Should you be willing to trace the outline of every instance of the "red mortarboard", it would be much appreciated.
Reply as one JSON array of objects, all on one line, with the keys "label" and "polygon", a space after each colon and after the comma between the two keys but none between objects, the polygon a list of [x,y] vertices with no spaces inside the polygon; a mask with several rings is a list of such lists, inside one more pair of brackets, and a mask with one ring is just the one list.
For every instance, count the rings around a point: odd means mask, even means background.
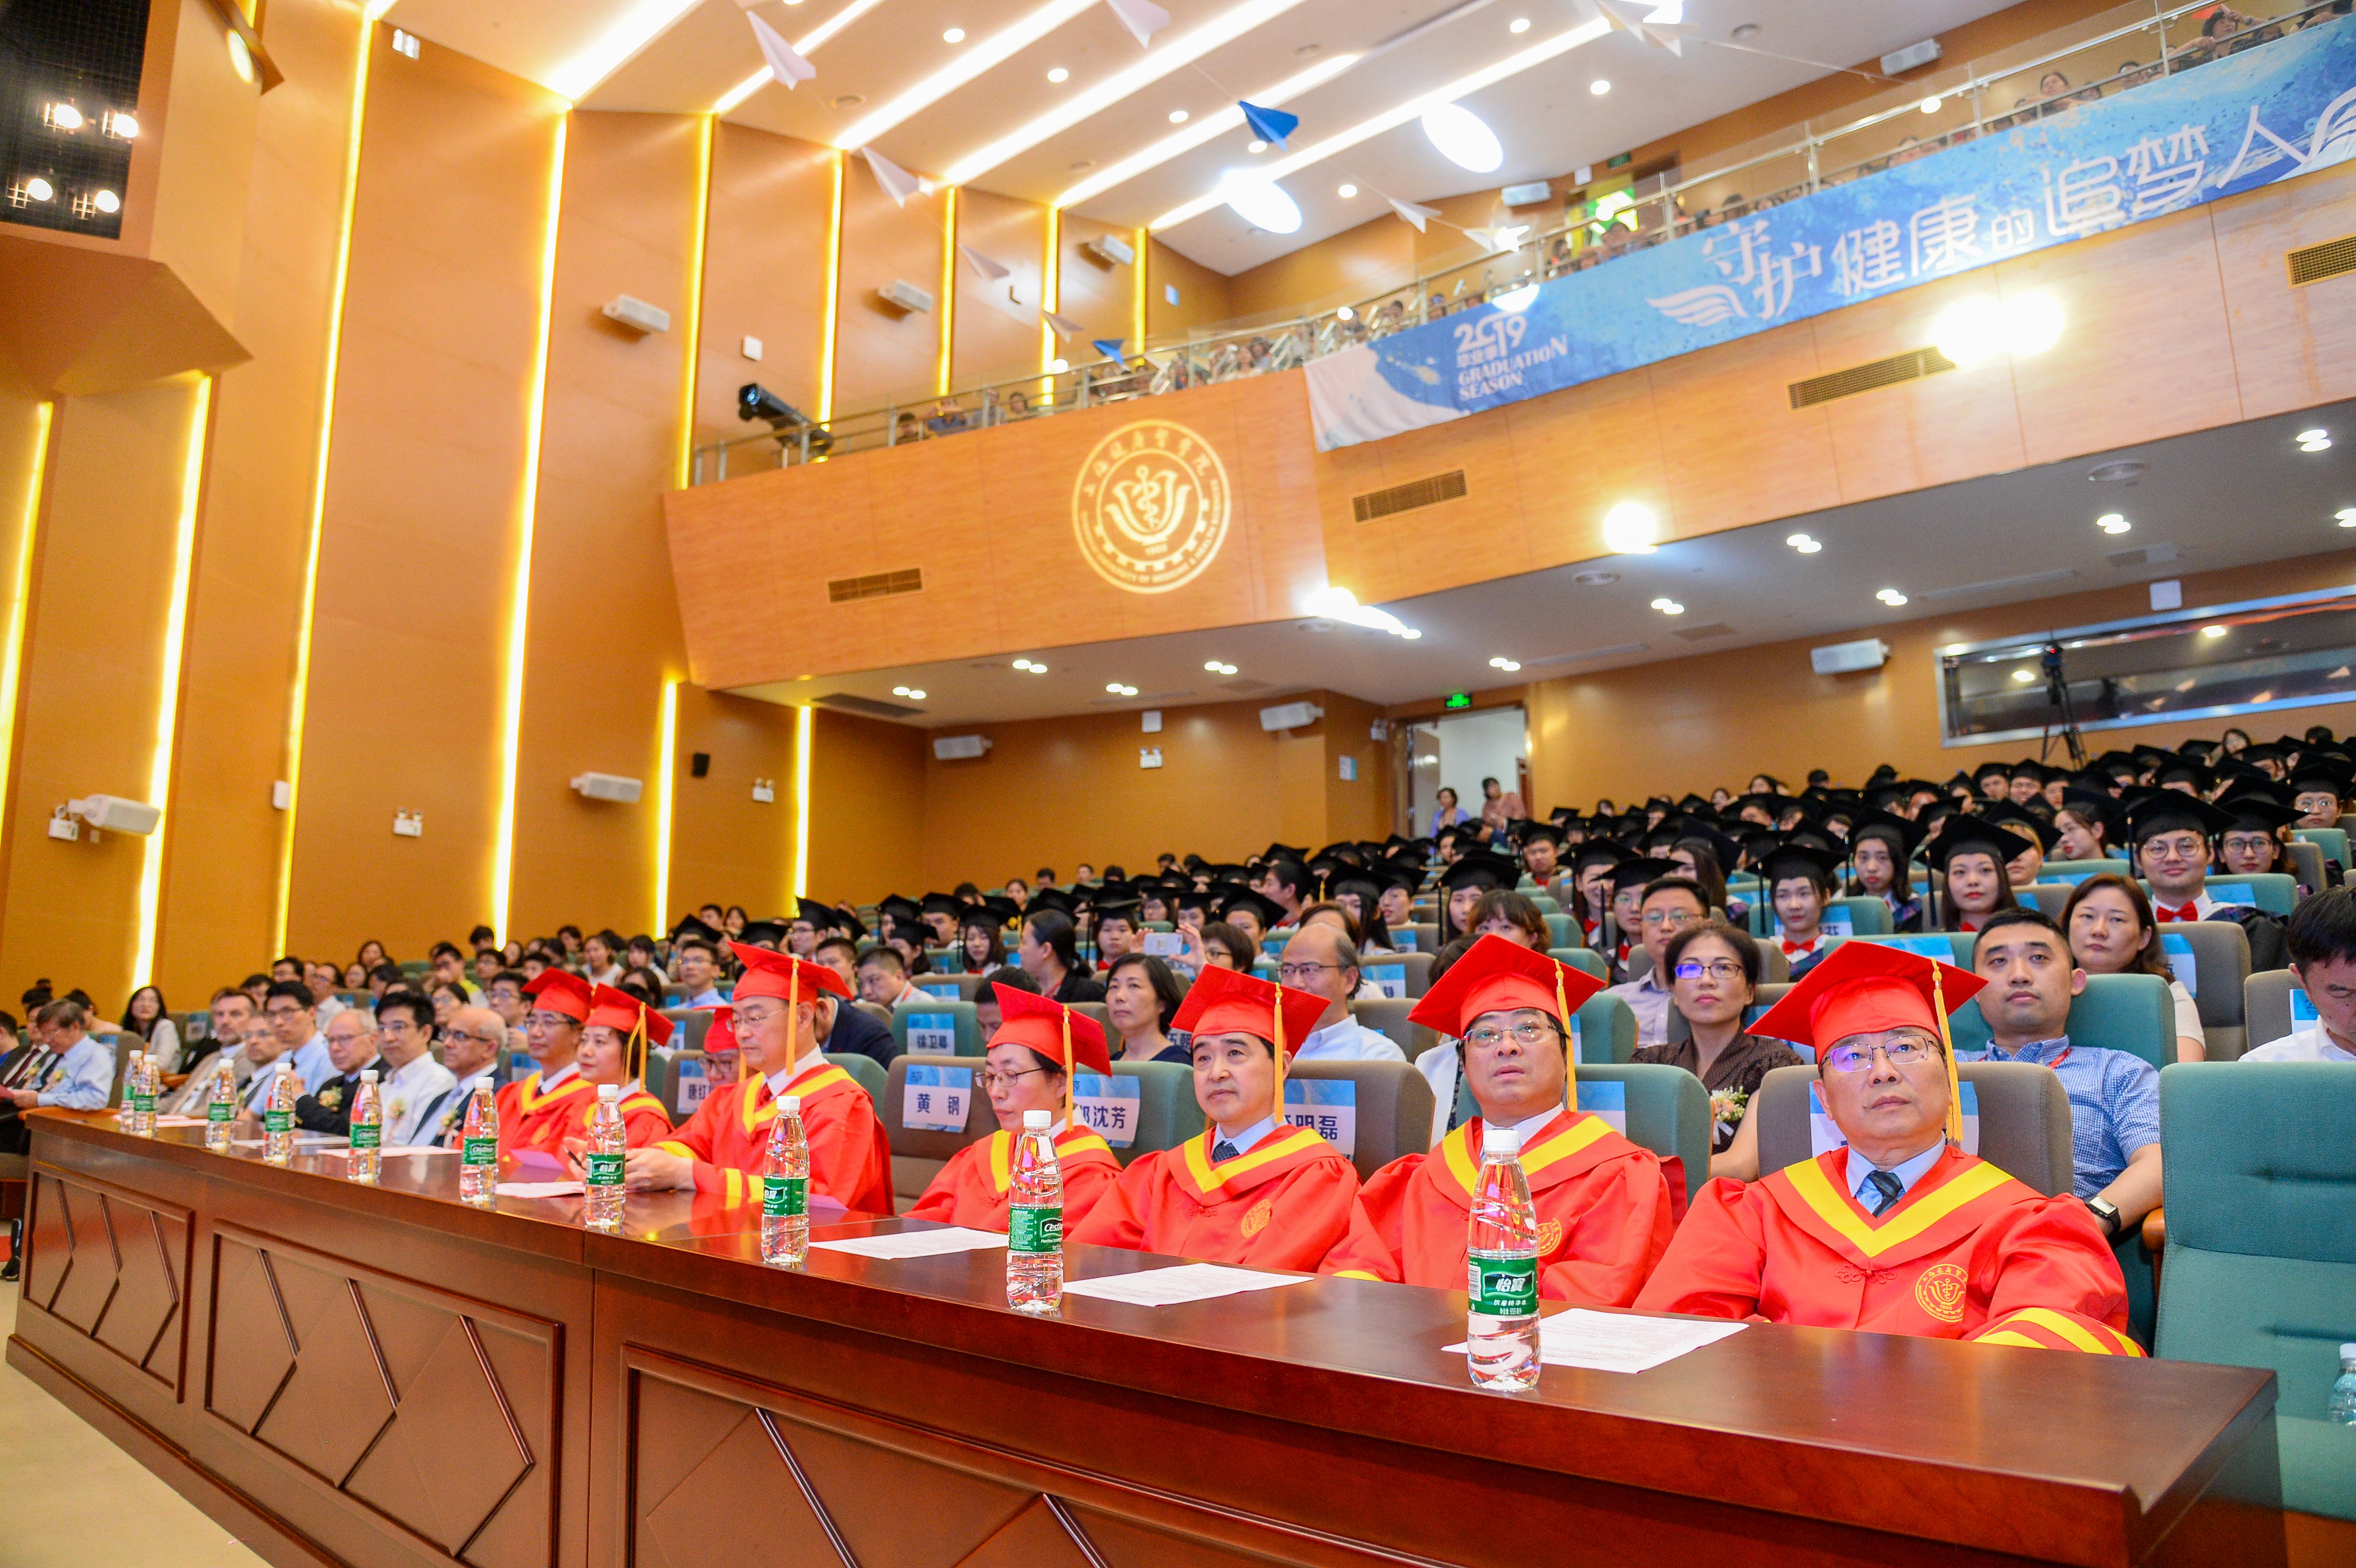
[{"label": "red mortarboard", "polygon": [[1427,1025],[1443,1036],[1462,1038],[1475,1018],[1489,1012],[1531,1007],[1558,1019],[1565,1033],[1567,1096],[1575,1101],[1576,1063],[1568,1047],[1573,1015],[1586,1000],[1604,988],[1604,981],[1494,933],[1482,935],[1432,987],[1409,1012],[1410,1021]]},{"label": "red mortarboard", "polygon": [[1842,1039],[1907,1026],[1935,1032],[1942,1043],[1949,1088],[1948,1137],[1961,1147],[1962,1122],[1953,1041],[1946,1017],[1982,989],[1987,982],[1972,973],[1901,948],[1852,939],[1838,945],[1751,1029],[1752,1033],[1810,1046],[1819,1057]]},{"label": "red mortarboard", "polygon": [[732,995],[737,1000],[763,996],[812,1000],[820,990],[847,1000],[851,995],[837,970],[783,953],[732,942],[727,945],[744,966]]},{"label": "red mortarboard", "polygon": [[1247,1033],[1269,1042],[1275,1049],[1272,1115],[1281,1121],[1285,1065],[1314,1029],[1329,1004],[1327,998],[1304,990],[1286,988],[1251,974],[1207,965],[1195,979],[1171,1026],[1194,1034]]},{"label": "red mortarboard", "polygon": [[1111,1060],[1103,1029],[1095,1019],[1035,993],[993,984],[992,990],[1001,1007],[1002,1021],[987,1044],[992,1049],[1001,1044],[1022,1044],[1051,1061],[1064,1061],[1067,1072],[1076,1066],[1107,1075],[1111,1072]]},{"label": "red mortarboard", "polygon": [[627,1037],[643,1027],[648,1040],[657,1047],[667,1044],[672,1033],[672,1020],[655,1009],[647,1008],[637,997],[614,987],[598,984],[592,994],[593,1007],[585,1023],[611,1028]]},{"label": "red mortarboard", "polygon": [[593,990],[589,982],[567,971],[550,967],[525,985],[525,994],[533,998],[537,1008],[551,1011],[585,1023],[593,1010]]}]

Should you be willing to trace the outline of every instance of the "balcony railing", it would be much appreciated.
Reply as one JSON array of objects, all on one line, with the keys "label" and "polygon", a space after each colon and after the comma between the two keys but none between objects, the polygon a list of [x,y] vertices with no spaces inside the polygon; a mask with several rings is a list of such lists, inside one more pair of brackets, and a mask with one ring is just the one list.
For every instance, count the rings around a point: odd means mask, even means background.
[{"label": "balcony railing", "polygon": [[967,431],[1296,368],[1309,360],[1472,307],[1515,289],[1589,268],[1818,191],[2265,44],[2350,12],[2352,0],[2244,0],[2247,12],[2206,0],[2173,5],[2152,0],[2120,6],[1987,58],[1962,63],[1824,117],[1601,194],[1590,193],[1519,232],[1514,249],[1494,251],[1474,245],[1437,265],[1402,272],[1378,288],[1275,320],[1233,323],[1156,340],[1121,360],[1102,357],[813,421],[778,421],[768,433],[709,443],[696,449],[691,483],[701,485],[746,472],[960,433]]}]

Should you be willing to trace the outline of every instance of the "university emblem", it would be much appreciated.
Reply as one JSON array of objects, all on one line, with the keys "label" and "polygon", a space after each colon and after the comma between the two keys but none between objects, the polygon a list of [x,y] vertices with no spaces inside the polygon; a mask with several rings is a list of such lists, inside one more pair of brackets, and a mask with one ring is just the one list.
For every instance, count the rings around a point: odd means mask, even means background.
[{"label": "university emblem", "polygon": [[1549,1219],[1542,1221],[1538,1227],[1537,1239],[1537,1255],[1542,1258],[1550,1255],[1560,1246],[1563,1239],[1563,1228],[1560,1221]]},{"label": "university emblem", "polygon": [[1117,588],[1141,593],[1163,592],[1181,587],[1201,573],[1214,560],[1228,531],[1231,500],[1227,476],[1217,454],[1199,434],[1172,421],[1152,419],[1124,425],[1103,437],[1081,466],[1073,496],[1073,525],[1079,549],[1093,571]]},{"label": "university emblem", "polygon": [[1272,1216],[1272,1200],[1264,1198],[1250,1208],[1240,1221],[1239,1232],[1246,1240],[1254,1237],[1267,1227]]},{"label": "university emblem", "polygon": [[1963,1321],[1968,1281],[1968,1273],[1957,1264],[1943,1263],[1931,1265],[1917,1279],[1913,1292],[1918,1304],[1926,1314],[1942,1322],[1954,1324]]}]

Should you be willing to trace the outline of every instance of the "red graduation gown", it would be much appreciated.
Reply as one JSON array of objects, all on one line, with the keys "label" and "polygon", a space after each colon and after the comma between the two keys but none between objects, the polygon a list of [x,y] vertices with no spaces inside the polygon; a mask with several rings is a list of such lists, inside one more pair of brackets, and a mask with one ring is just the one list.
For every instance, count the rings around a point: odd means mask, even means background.
[{"label": "red graduation gown", "polygon": [[1898,1204],[1877,1220],[1846,1190],[1847,1150],[1843,1147],[1748,1184],[1722,1179],[1707,1185],[1635,1303],[1636,1308],[1733,1318],[1757,1315],[1774,1322],[2134,1356],[2144,1353],[2126,1332],[2127,1303],[2119,1264],[2083,1207],[2071,1197],[2043,1198],[1987,1161],[1949,1147]]},{"label": "red graduation gown", "polygon": [[501,1148],[508,1153],[532,1147],[562,1159],[562,1138],[571,1135],[576,1111],[583,1115],[595,1099],[594,1089],[576,1072],[556,1088],[543,1094],[540,1089],[541,1072],[536,1069],[523,1079],[500,1088],[496,1097]]},{"label": "red graduation gown", "polygon": [[[866,1092],[844,1070],[821,1061],[790,1080],[784,1092],[798,1094],[810,1159],[810,1188],[857,1212],[889,1215],[894,1211],[888,1138]],[[778,1114],[766,1076],[714,1088],[685,1125],[657,1147],[693,1160],[694,1185],[699,1191],[720,1193],[731,1206],[759,1196],[769,1128]]]},{"label": "red graduation gown", "polygon": [[[908,1212],[908,1217],[1004,1232],[1009,1227],[1009,1200],[1016,1134],[1002,1130],[958,1152],[937,1176]],[[1122,1168],[1103,1138],[1084,1125],[1067,1127],[1054,1139],[1063,1183],[1063,1211],[1066,1227],[1076,1226],[1119,1178]]]},{"label": "red graduation gown", "polygon": [[[1543,1298],[1595,1306],[1629,1306],[1669,1244],[1682,1211],[1685,1185],[1681,1168],[1630,1142],[1594,1114],[1565,1111],[1546,1125],[1528,1143],[1522,1163],[1540,1221],[1540,1289]],[[1451,1133],[1433,1151],[1403,1156],[1377,1171],[1360,1190],[1349,1237],[1324,1261],[1326,1273],[1460,1290],[1466,1281],[1468,1220],[1479,1170],[1483,1123],[1476,1119]]]},{"label": "red graduation gown", "polygon": [[1209,1157],[1217,1128],[1170,1149],[1141,1157],[1126,1169],[1071,1235],[1075,1241],[1274,1270],[1313,1271],[1347,1232],[1358,1183],[1355,1168],[1331,1144],[1307,1126],[1279,1127],[1237,1157],[1215,1166]]},{"label": "red graduation gown", "polygon": [[[669,1136],[672,1130],[669,1116],[659,1101],[641,1089],[622,1095],[617,1102],[625,1123],[626,1147],[634,1148],[654,1145]],[[564,1103],[565,1110],[559,1115],[558,1147],[567,1139],[586,1139],[595,1104],[594,1090],[588,1095],[570,1097]]]}]

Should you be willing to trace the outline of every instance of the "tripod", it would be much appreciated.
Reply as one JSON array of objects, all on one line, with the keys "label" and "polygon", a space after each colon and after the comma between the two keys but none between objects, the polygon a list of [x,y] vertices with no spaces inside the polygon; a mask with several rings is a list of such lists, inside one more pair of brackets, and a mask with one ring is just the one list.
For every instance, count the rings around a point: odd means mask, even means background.
[{"label": "tripod", "polygon": [[2041,652],[2040,661],[2046,677],[2049,716],[2040,741],[2040,761],[2044,762],[2053,743],[2056,716],[2072,771],[2083,771],[2087,763],[2084,746],[2064,669],[2064,652],[2059,642],[2049,642]]}]

